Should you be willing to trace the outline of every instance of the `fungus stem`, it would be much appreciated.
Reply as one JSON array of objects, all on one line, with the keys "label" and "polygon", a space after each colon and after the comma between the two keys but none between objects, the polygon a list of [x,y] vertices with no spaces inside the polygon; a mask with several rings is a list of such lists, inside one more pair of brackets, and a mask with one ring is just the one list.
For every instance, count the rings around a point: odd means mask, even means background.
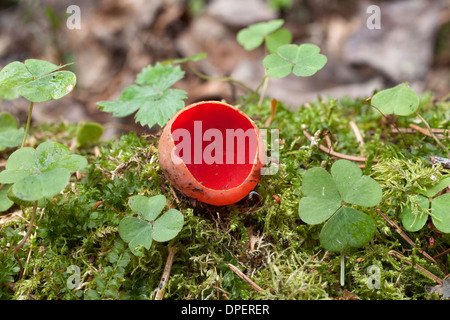
[{"label": "fungus stem", "polygon": [[341,286],[344,286],[345,282],[345,261],[344,250],[341,251],[340,260],[340,282]]}]

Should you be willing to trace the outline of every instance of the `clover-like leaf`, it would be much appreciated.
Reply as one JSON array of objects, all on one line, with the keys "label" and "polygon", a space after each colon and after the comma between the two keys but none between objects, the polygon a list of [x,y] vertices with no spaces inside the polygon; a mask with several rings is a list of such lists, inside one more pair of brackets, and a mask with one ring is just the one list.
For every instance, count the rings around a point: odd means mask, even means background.
[{"label": "clover-like leaf", "polygon": [[268,35],[274,32],[278,29],[283,25],[284,21],[283,19],[277,19],[271,21],[265,22],[261,22],[253,24],[241,30],[237,34],[237,41],[247,50],[251,50],[255,49],[260,46]]},{"label": "clover-like leaf", "polygon": [[131,209],[142,217],[143,219],[132,217],[127,217],[122,220],[119,225],[119,234],[125,242],[128,242],[130,250],[137,256],[141,254],[137,249],[140,245],[148,250],[151,246],[153,240],[159,242],[163,242],[171,240],[179,233],[183,226],[184,222],[184,217],[182,213],[175,209],[171,209],[160,215],[166,204],[166,200],[165,196],[161,195],[154,196],[150,198],[140,195],[138,195],[130,198],[129,203]]},{"label": "clover-like leaf", "polygon": [[407,116],[412,114],[416,111],[419,106],[419,98],[417,94],[409,87],[408,83],[402,83],[394,87],[383,90],[376,93],[371,99],[371,104],[377,108],[381,112],[386,115],[392,115]]},{"label": "clover-like leaf", "polygon": [[7,161],[4,171],[0,172],[0,183],[13,184],[12,189],[15,196],[23,200],[35,201],[44,198],[49,198],[61,192],[69,181],[71,172],[83,169],[87,164],[87,160],[82,156],[72,154],[70,150],[65,146],[56,142],[48,141],[41,144],[35,149],[28,147],[19,149],[10,155]]},{"label": "clover-like leaf", "polygon": [[135,255],[139,255],[139,253],[136,249],[140,246],[144,246],[147,250],[151,247],[152,241],[152,233],[153,229],[151,224],[146,221],[133,217],[127,217],[122,219],[119,225],[119,233],[121,237],[124,241],[128,243],[130,249]]},{"label": "clover-like leaf", "polygon": [[139,214],[143,219],[150,221],[154,221],[162,211],[166,204],[166,199],[164,195],[159,195],[149,198],[141,195],[137,195],[130,198],[129,203],[130,208],[135,212]]},{"label": "clover-like leaf", "polygon": [[281,78],[287,76],[292,72],[298,76],[306,77],[311,76],[324,67],[327,61],[327,59],[325,55],[319,53],[321,49],[317,46],[312,44],[303,44],[299,46],[294,44],[287,44],[278,47],[277,53],[273,53],[265,57],[263,61],[263,64],[269,76],[275,78]]},{"label": "clover-like leaf", "polygon": [[[13,93],[17,96],[17,93],[32,102],[41,102],[59,99],[72,91],[76,83],[76,78],[75,74],[69,71],[57,71],[65,66],[58,66],[46,61],[35,59],[28,59],[23,63],[16,61],[5,66],[0,72],[0,86],[1,90],[10,89],[9,94]],[[17,92],[12,91],[14,88]]]},{"label": "clover-like leaf", "polygon": [[7,195],[8,190],[11,186],[12,185],[5,184],[1,185],[0,183],[0,212],[2,212],[7,210],[15,203],[9,199]]},{"label": "clover-like leaf", "polygon": [[409,206],[405,206],[399,214],[399,218],[400,218],[405,229],[412,232],[415,232],[421,229],[425,224],[428,218],[428,211],[430,206],[430,202],[428,198],[423,196],[419,195],[417,197],[417,205],[414,205],[414,207]]},{"label": "clover-like leaf", "polygon": [[450,233],[450,194],[446,193],[439,196],[435,197],[438,193],[450,185],[450,178],[445,178],[440,180],[437,184],[425,190],[420,190],[416,196],[417,198],[416,204],[414,203],[404,207],[399,216],[405,229],[409,231],[414,232],[421,230],[425,225],[431,212],[431,219],[436,228],[443,233]]},{"label": "clover-like leaf", "polygon": [[371,207],[376,205],[381,201],[382,195],[382,190],[378,183],[373,179],[363,174],[360,168],[352,162],[345,160],[338,160],[333,165],[331,169],[331,174],[343,201],[347,203],[367,207]]},{"label": "clover-like leaf", "polygon": [[303,176],[302,187],[303,196],[299,203],[299,217],[308,224],[317,224],[328,220],[321,231],[321,245],[329,251],[339,251],[347,246],[359,246],[372,238],[374,233],[374,223],[372,218],[357,210],[351,208],[346,204],[352,204],[367,207],[376,206],[381,200],[382,194],[380,185],[372,178],[363,175],[361,169],[355,164],[347,160],[338,160],[332,165],[331,174],[322,168],[313,168],[306,171]]},{"label": "clover-like leaf", "polygon": [[4,150],[7,148],[11,148],[16,147],[20,145],[22,141],[24,133],[24,128],[18,128],[18,124],[14,117],[10,114],[5,112],[0,112],[0,151]]},{"label": "clover-like leaf", "polygon": [[341,251],[348,247],[360,247],[372,239],[376,231],[376,225],[371,217],[359,211],[349,207],[344,206],[327,221],[320,232],[320,240],[321,244],[326,250],[335,252],[337,251]]},{"label": "clover-like leaf", "polygon": [[125,89],[117,100],[113,101],[101,101],[97,103],[100,109],[108,113],[112,113],[114,117],[126,117],[136,112],[135,120],[143,125],[151,127],[157,124],[164,126],[167,121],[179,110],[184,107],[184,99],[186,99],[186,92],[178,89],[170,89],[171,86],[184,77],[184,73],[179,66],[165,65],[158,63],[154,66],[147,66],[137,77],[136,84],[130,86]]},{"label": "clover-like leaf", "polygon": [[266,47],[268,51],[272,53],[276,53],[279,47],[283,45],[290,44],[292,41],[292,34],[289,30],[285,28],[282,28],[266,36],[265,41]]},{"label": "clover-like leaf", "polygon": [[446,193],[434,199],[433,199],[431,208],[432,218],[433,223],[438,230],[445,233],[450,233],[450,194]]},{"label": "clover-like leaf", "polygon": [[103,133],[104,129],[104,128],[100,123],[85,121],[87,122],[80,122],[77,127],[76,138],[77,136],[77,141],[79,146],[83,146],[89,143],[94,143],[98,141],[101,137]]},{"label": "clover-like leaf", "polygon": [[324,168],[313,168],[306,171],[303,177],[302,190],[304,196],[299,203],[299,217],[305,222],[309,224],[318,224],[328,219],[341,205],[341,198],[338,192],[335,184],[330,174]]}]

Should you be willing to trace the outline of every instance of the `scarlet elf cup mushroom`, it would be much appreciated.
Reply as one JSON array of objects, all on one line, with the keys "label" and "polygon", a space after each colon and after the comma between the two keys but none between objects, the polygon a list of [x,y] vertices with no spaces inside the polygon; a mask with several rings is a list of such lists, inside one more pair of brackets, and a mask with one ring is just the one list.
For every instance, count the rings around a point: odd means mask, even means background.
[{"label": "scarlet elf cup mushroom", "polygon": [[265,161],[265,153],[264,144],[260,132],[254,122],[245,114],[232,105],[216,101],[202,101],[187,106],[174,115],[166,125],[160,138],[158,148],[160,165],[166,178],[173,186],[186,195],[199,201],[213,205],[220,206],[235,203],[247,196],[258,184]]}]

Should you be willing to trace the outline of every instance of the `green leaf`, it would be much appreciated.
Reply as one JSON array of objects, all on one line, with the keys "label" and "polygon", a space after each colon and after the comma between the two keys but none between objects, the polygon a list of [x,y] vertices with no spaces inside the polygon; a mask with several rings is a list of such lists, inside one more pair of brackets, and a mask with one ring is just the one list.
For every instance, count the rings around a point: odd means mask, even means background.
[{"label": "green leaf", "polygon": [[266,22],[261,22],[253,24],[248,27],[241,30],[237,33],[237,41],[247,50],[251,50],[255,49],[261,45],[264,41],[265,37],[272,33],[278,29],[283,25],[284,21],[283,19],[279,19]]},{"label": "green leaf", "polygon": [[183,226],[184,222],[184,217],[182,213],[175,209],[171,209],[159,216],[166,204],[166,199],[164,195],[159,195],[148,198],[141,195],[130,197],[129,205],[132,210],[140,215],[144,219],[133,218],[129,217],[122,220],[119,225],[119,231],[120,235],[124,241],[129,243],[129,247],[135,255],[140,255],[136,248],[143,245],[147,250],[150,248],[152,241],[163,242],[171,240],[179,233]]},{"label": "green leaf", "polygon": [[291,33],[288,29],[282,28],[266,36],[266,48],[272,53],[276,53],[279,47],[283,45],[290,44],[292,41],[292,35]]},{"label": "green leaf", "polygon": [[432,219],[433,223],[438,230],[445,233],[450,233],[450,194],[446,193],[434,199],[433,199],[431,207]]},{"label": "green leaf", "polygon": [[305,222],[309,224],[317,224],[322,222],[329,218],[341,205],[341,199],[334,182],[330,174],[322,168],[314,168],[306,171],[303,177],[302,190],[304,196],[299,203],[299,217]]},{"label": "green leaf", "polygon": [[382,190],[378,183],[370,177],[363,175],[361,169],[354,163],[350,161],[342,159],[335,162],[332,167],[331,173],[336,184],[338,190],[344,202],[351,204],[367,207],[371,207],[377,205],[381,201],[382,195]]},{"label": "green leaf", "polygon": [[119,225],[119,234],[124,241],[128,243],[130,249],[136,256],[140,255],[136,249],[140,246],[144,246],[147,250],[151,247],[152,241],[152,225],[145,221],[137,218],[131,217],[127,217],[122,219]]},{"label": "green leaf", "polygon": [[417,94],[411,89],[407,83],[402,83],[392,88],[380,91],[373,96],[371,100],[371,104],[381,111],[383,114],[387,115],[392,114],[396,115],[405,116],[413,114],[417,109],[419,105],[419,98]]},{"label": "green leaf", "polygon": [[76,138],[77,136],[78,145],[80,146],[84,146],[88,144],[89,143],[94,143],[98,141],[101,137],[103,133],[104,129],[104,128],[101,124],[94,122],[80,122],[77,127]]},{"label": "green leaf", "polygon": [[330,251],[341,251],[348,246],[357,247],[364,244],[372,238],[375,232],[375,225],[372,218],[361,212],[345,205],[347,203],[367,207],[373,206],[379,203],[382,197],[381,188],[377,182],[368,176],[364,176],[357,165],[347,160],[338,160],[332,165],[331,174],[322,168],[315,168],[307,170],[303,175],[302,188],[303,195],[299,203],[299,217],[308,224],[317,224],[328,220],[322,229],[320,237],[322,246]]},{"label": "green leaf", "polygon": [[72,91],[76,83],[76,75],[69,71],[56,71],[64,67],[55,65],[49,62],[35,59],[27,59],[25,63],[17,62],[13,62],[4,67],[0,72],[0,87],[3,89],[17,89],[19,94],[32,102],[41,102],[59,99]]},{"label": "green leaf", "polygon": [[293,72],[295,75],[304,77],[311,76],[324,67],[327,61],[327,59],[325,55],[319,53],[321,49],[317,46],[312,44],[303,44],[299,46],[292,44],[287,44],[279,47],[276,53],[271,54],[265,57],[263,61],[263,64],[269,76],[275,78],[281,78],[286,76]]},{"label": "green leaf", "polygon": [[15,183],[13,186],[13,191],[15,195],[21,199],[33,201],[43,198],[49,198],[61,192],[70,180],[70,171],[63,169],[57,168],[52,170],[43,172],[39,174],[28,176]]},{"label": "green leaf", "polygon": [[10,114],[5,112],[0,112],[0,151],[4,150],[7,148],[11,148],[19,146],[21,144],[24,134],[24,128],[18,128],[18,124],[14,117]]},{"label": "green leaf", "polygon": [[135,212],[139,214],[143,219],[150,221],[154,221],[162,211],[166,204],[166,199],[164,195],[159,195],[148,198],[142,195],[138,195],[130,198],[129,203],[130,208]]},{"label": "green leaf", "polygon": [[359,211],[349,207],[344,206],[326,222],[320,233],[320,240],[321,244],[327,251],[338,252],[343,250],[348,247],[359,247],[370,241],[376,232],[376,225],[371,217]]},{"label": "green leaf", "polygon": [[399,218],[400,218],[405,229],[412,232],[415,232],[421,229],[425,224],[428,218],[428,214],[427,210],[428,210],[430,206],[430,202],[428,198],[418,195],[417,198],[417,207],[413,209],[411,206],[406,206],[399,214]]},{"label": "green leaf", "polygon": [[162,127],[176,112],[184,107],[184,99],[186,99],[186,92],[178,89],[169,89],[171,86],[184,77],[184,73],[179,66],[165,65],[158,63],[154,66],[149,66],[143,69],[141,73],[137,75],[136,84],[125,89],[116,101],[101,101],[97,103],[100,109],[108,113],[112,113],[114,117],[123,117],[128,116],[137,111],[135,118],[142,125],[151,127],[158,123]]},{"label": "green leaf", "polygon": [[171,209],[166,212],[154,222],[153,229],[153,238],[155,241],[162,242],[168,241],[174,238],[181,230],[183,226],[184,222],[184,217],[182,213],[175,209]]},{"label": "green leaf", "polygon": [[87,165],[87,161],[84,157],[77,155],[73,155],[67,147],[55,142],[48,141],[41,144],[35,149],[29,147],[21,148],[12,153],[8,159],[4,171],[0,172],[0,183],[5,183],[14,184],[12,188],[14,195],[23,200],[34,201],[43,198],[49,198],[59,193],[66,186],[69,181],[71,172],[83,169]]},{"label": "green leaf", "polygon": [[441,180],[435,185],[423,191],[423,190],[418,191],[430,198],[434,197],[435,195],[449,186],[450,186],[450,177],[448,177]]},{"label": "green leaf", "polygon": [[5,184],[1,190],[0,193],[0,212],[6,211],[7,210],[15,203],[9,199],[7,195],[7,193],[11,185],[7,184]]}]

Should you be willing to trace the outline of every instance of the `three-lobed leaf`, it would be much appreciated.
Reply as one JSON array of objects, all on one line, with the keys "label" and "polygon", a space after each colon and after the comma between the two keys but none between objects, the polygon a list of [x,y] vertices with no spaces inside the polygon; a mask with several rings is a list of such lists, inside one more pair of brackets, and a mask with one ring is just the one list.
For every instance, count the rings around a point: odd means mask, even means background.
[{"label": "three-lobed leaf", "polygon": [[137,76],[135,84],[128,87],[123,91],[118,99],[114,101],[101,101],[97,103],[100,109],[108,113],[112,113],[114,117],[126,117],[136,112],[135,120],[142,125],[151,127],[158,123],[162,127],[176,112],[184,107],[184,101],[186,98],[186,92],[178,89],[170,89],[171,86],[184,77],[184,73],[179,66],[165,65],[158,63],[154,66],[148,66],[141,71]]},{"label": "three-lobed leaf", "polygon": [[306,77],[311,76],[324,67],[327,62],[326,56],[320,53],[320,48],[313,44],[304,44],[300,45],[290,44],[286,44],[278,47],[277,52],[264,57],[263,64],[269,76],[275,78],[282,78],[287,76],[292,73],[298,76]]},{"label": "three-lobed leaf", "polygon": [[87,160],[82,156],[72,154],[70,150],[65,146],[56,142],[48,141],[41,144],[35,149],[30,147],[26,147],[19,149],[11,154],[6,163],[4,171],[0,172],[0,183],[13,184],[12,191],[15,196],[23,200],[34,201],[44,198],[49,198],[60,193],[69,181],[71,172],[77,171],[83,169],[87,164]]},{"label": "three-lobed leaf", "polygon": [[59,99],[71,92],[76,84],[76,78],[75,74],[69,71],[57,71],[64,66],[58,66],[46,61],[35,59],[28,59],[23,63],[16,61],[5,66],[0,72],[0,88],[10,94],[14,92],[14,96],[22,96],[32,102],[42,102]]},{"label": "three-lobed leaf", "polygon": [[421,230],[425,225],[428,219],[429,213],[431,214],[431,219],[435,227],[440,231],[444,233],[450,233],[450,194],[445,194],[435,197],[438,193],[450,185],[450,178],[444,178],[435,185],[425,190],[421,190],[416,197],[417,201],[403,208],[399,215],[400,218],[405,229],[409,231],[414,232]]},{"label": "three-lobed leaf", "polygon": [[302,188],[303,196],[299,203],[299,217],[308,224],[317,224],[328,220],[322,229],[320,237],[322,246],[328,251],[339,251],[348,246],[360,246],[372,238],[375,232],[375,225],[371,217],[355,209],[348,207],[347,204],[351,204],[368,207],[375,206],[381,201],[382,195],[381,188],[377,182],[371,178],[363,175],[361,169],[355,164],[347,160],[337,160],[331,168],[331,174],[322,168],[313,168],[306,171],[303,177]]},{"label": "three-lobed leaf", "polygon": [[184,222],[184,217],[182,213],[175,209],[171,209],[160,215],[166,204],[166,199],[164,195],[159,195],[148,198],[141,195],[130,197],[129,204],[130,208],[142,218],[131,217],[127,217],[122,220],[119,225],[119,233],[123,240],[128,243],[130,250],[137,256],[141,254],[137,249],[142,246],[148,250],[151,247],[152,241],[163,242],[171,240],[179,233],[183,226]]}]

